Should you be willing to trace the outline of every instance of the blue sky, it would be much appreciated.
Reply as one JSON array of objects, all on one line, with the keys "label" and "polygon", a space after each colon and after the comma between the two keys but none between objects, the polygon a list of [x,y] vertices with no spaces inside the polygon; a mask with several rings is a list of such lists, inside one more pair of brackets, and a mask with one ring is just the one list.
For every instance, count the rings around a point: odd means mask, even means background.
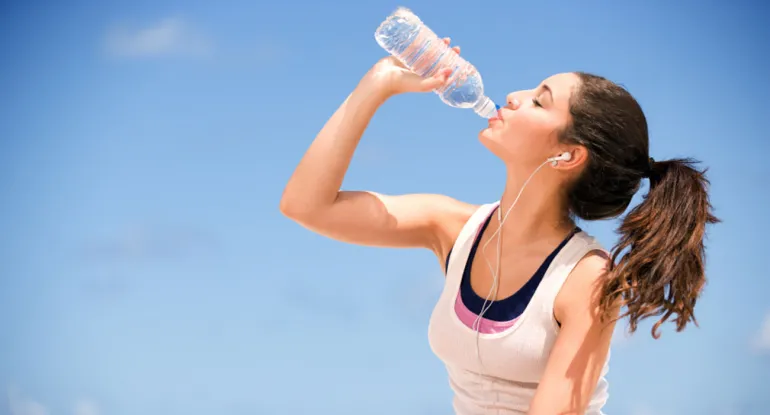
[{"label": "blue sky", "polygon": [[[608,414],[768,414],[770,374],[770,268],[765,255],[770,146],[765,125],[770,115],[767,7],[758,1],[489,2],[473,7],[461,1],[395,3],[382,1],[338,4],[307,2],[156,2],[5,2],[0,12],[0,90],[3,98],[0,112],[0,318],[0,415],[393,414],[449,414],[451,403],[445,371],[427,344],[427,321],[443,281],[438,263],[428,252],[351,247],[310,233],[280,215],[277,204],[287,178],[318,130],[369,67],[384,54],[372,38],[375,27],[400,4],[410,7],[441,36],[450,36],[481,72],[490,97],[500,101],[510,91],[532,87],[553,73],[574,70],[594,71],[628,86],[648,114],[653,158],[693,156],[710,168],[713,204],[724,223],[710,229],[708,244],[708,287],[696,310],[701,326],[676,334],[669,325],[658,342],[650,339],[648,323],[632,338],[619,334],[612,350]],[[477,204],[497,200],[503,187],[503,166],[477,142],[477,133],[486,123],[471,112],[448,107],[432,94],[400,96],[387,103],[372,121],[344,185],[389,193],[439,192]],[[580,224],[610,247],[615,240],[615,221]]]}]

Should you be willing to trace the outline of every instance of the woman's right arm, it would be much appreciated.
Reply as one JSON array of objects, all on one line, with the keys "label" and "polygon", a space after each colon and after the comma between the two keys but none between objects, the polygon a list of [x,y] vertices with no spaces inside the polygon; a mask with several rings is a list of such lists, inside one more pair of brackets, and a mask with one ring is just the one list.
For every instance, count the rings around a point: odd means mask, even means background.
[{"label": "woman's right arm", "polygon": [[385,195],[367,191],[341,191],[340,188],[358,142],[376,111],[387,98],[395,93],[429,91],[446,81],[445,73],[430,79],[414,79],[418,75],[404,73],[397,62],[389,57],[378,63],[363,79],[323,127],[298,165],[285,188],[280,205],[283,214],[311,230],[337,240],[363,245],[393,247],[422,247],[430,249],[443,259],[463,224],[475,207],[445,196],[432,194]]}]

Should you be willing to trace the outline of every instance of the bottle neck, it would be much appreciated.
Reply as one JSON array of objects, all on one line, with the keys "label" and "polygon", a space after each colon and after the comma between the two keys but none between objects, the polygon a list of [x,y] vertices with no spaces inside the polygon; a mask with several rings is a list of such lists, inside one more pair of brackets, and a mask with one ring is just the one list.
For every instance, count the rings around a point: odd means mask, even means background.
[{"label": "bottle neck", "polygon": [[496,105],[489,97],[483,96],[473,107],[474,112],[483,118],[487,119],[495,117],[498,109]]}]

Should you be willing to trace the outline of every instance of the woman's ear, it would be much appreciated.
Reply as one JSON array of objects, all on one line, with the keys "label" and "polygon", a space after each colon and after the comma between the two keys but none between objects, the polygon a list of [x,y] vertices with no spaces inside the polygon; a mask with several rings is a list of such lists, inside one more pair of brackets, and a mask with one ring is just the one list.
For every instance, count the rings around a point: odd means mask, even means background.
[{"label": "woman's ear", "polygon": [[570,170],[581,167],[588,160],[588,153],[586,148],[582,146],[572,146],[568,148],[563,148],[559,154],[555,156],[552,165],[555,168],[562,170]]}]

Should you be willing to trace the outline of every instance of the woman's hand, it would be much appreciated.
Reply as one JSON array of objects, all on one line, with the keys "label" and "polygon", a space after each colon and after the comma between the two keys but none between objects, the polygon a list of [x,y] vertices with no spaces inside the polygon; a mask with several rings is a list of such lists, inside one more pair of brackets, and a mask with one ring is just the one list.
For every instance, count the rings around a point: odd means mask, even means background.
[{"label": "woman's hand", "polygon": [[[447,68],[428,78],[422,77],[410,70],[397,59],[392,56],[388,56],[377,62],[369,71],[364,78],[365,82],[370,84],[387,98],[394,95],[411,92],[429,92],[445,84],[452,72],[452,69]],[[458,55],[460,51],[459,45],[452,48]],[[443,40],[448,46],[451,38],[444,38]]]}]

